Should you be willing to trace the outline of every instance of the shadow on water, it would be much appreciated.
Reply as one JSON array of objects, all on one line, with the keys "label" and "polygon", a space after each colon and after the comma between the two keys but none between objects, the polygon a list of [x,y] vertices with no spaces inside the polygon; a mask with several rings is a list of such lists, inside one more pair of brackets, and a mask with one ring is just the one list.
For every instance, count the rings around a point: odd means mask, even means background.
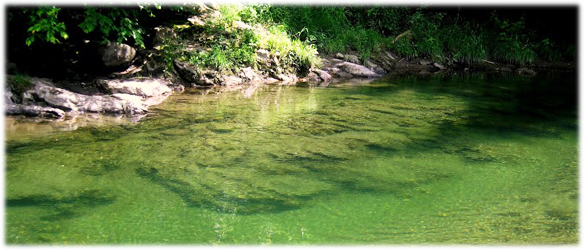
[{"label": "shadow on water", "polygon": [[[393,83],[386,88],[365,86],[361,88],[347,91],[356,93],[377,96],[385,95],[389,92],[406,89],[430,96],[441,95],[449,95],[463,99],[467,110],[455,114],[465,120],[454,123],[449,120],[439,123],[439,132],[440,141],[462,133],[489,133],[499,136],[508,133],[523,134],[529,136],[554,136],[553,129],[548,126],[556,126],[568,129],[577,129],[577,83],[575,74],[565,73],[561,74],[545,74],[532,77],[526,77],[514,75],[488,74],[472,74],[460,75],[440,74],[429,77],[413,75],[395,77],[389,76],[379,81]],[[370,107],[370,111],[391,115],[395,115],[393,111],[380,110]],[[542,126],[544,122],[548,127]]]},{"label": "shadow on water", "polygon": [[64,197],[38,196],[28,196],[19,198],[7,199],[6,204],[7,207],[14,207],[37,206],[54,206],[62,204],[78,204],[84,206],[93,207],[107,205],[114,203],[116,199],[113,195],[110,195],[100,190],[89,190],[91,191],[86,191],[76,196]]}]

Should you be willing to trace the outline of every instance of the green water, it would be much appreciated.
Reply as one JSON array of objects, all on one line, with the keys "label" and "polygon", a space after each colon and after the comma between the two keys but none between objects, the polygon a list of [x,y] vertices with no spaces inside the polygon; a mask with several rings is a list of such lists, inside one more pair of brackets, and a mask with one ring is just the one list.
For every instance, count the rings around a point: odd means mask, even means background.
[{"label": "green water", "polygon": [[578,135],[575,76],[546,75],[530,78],[475,75],[471,76],[411,77],[389,77],[369,83],[342,83],[323,88],[310,85],[262,87],[237,91],[198,91],[172,96],[140,122],[48,132],[40,134],[6,135],[5,176],[6,205],[5,212],[5,236],[7,244],[180,244],[215,245],[272,244],[279,245],[430,244],[545,245],[578,243]]}]

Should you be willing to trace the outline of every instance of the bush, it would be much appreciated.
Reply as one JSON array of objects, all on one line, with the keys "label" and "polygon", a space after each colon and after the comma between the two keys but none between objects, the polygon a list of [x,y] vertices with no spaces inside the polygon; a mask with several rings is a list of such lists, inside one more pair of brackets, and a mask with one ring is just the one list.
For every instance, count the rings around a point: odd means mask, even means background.
[{"label": "bush", "polygon": [[490,48],[490,56],[495,60],[496,60],[523,65],[533,62],[535,59],[536,55],[533,50],[534,46],[528,42],[533,35],[528,33],[525,24],[525,20],[523,17],[518,21],[514,22],[506,19],[500,19],[494,12],[491,17],[491,20],[494,24],[494,28],[491,34],[491,39],[488,39],[493,43],[486,43]]}]

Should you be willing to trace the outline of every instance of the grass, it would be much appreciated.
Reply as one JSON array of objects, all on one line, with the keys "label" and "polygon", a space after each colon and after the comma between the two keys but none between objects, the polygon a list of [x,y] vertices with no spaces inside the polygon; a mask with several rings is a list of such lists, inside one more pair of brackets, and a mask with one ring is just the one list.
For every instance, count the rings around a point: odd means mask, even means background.
[{"label": "grass", "polygon": [[313,45],[301,42],[299,39],[291,39],[289,34],[286,32],[285,27],[276,25],[268,28],[269,29],[260,29],[256,35],[258,36],[258,47],[274,52],[279,52],[283,63],[298,69],[308,69],[320,65],[321,61],[317,55],[318,53],[317,49]]},{"label": "grass", "polygon": [[[225,65],[229,65],[228,60],[232,60],[233,65],[249,64],[255,60],[255,51],[258,49],[268,49],[272,54],[279,53],[282,65],[294,71],[303,71],[319,65],[320,62],[316,48],[312,45],[306,42],[301,41],[288,34],[283,26],[279,25],[269,25],[265,23],[260,23],[260,18],[255,8],[251,5],[231,4],[226,5],[221,5],[220,11],[222,15],[210,21],[212,25],[216,27],[236,34],[235,44],[224,50],[233,50],[233,52],[225,52],[229,55],[225,58],[222,53],[212,54],[218,57],[213,59],[216,66]],[[238,30],[232,28],[234,21],[242,21],[254,26],[252,30]]]},{"label": "grass", "polygon": [[[521,65],[527,65],[539,58],[555,61],[562,59],[564,53],[559,51],[549,39],[545,38],[538,43],[533,29],[528,28],[524,19],[510,20],[499,17],[494,13],[488,23],[475,23],[439,12],[428,10],[427,7],[378,6],[277,6],[255,5],[255,19],[265,23],[275,23],[283,26],[286,31],[302,41],[314,44],[319,51],[330,54],[355,51],[360,55],[361,59],[365,59],[382,49],[389,49],[404,57],[411,59],[421,57],[444,63],[452,61],[468,65],[487,59]],[[398,36],[409,31],[409,35],[393,41]]]}]

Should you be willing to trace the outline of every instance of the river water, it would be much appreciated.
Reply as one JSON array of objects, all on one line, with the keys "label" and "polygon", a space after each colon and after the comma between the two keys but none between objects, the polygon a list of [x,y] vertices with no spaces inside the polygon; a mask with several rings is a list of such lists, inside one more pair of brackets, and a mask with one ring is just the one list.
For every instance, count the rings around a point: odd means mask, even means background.
[{"label": "river water", "polygon": [[5,166],[5,236],[7,244],[94,244],[287,245],[384,245],[403,244],[430,245],[451,244],[520,245],[578,244],[578,131],[576,78],[572,75],[541,75],[531,78],[479,74],[458,76],[389,76],[373,82],[332,84],[325,88],[307,84],[292,86],[266,86],[238,91],[192,91],[172,96],[139,122],[112,122],[69,131],[61,129],[32,129],[40,123],[7,119]]}]

